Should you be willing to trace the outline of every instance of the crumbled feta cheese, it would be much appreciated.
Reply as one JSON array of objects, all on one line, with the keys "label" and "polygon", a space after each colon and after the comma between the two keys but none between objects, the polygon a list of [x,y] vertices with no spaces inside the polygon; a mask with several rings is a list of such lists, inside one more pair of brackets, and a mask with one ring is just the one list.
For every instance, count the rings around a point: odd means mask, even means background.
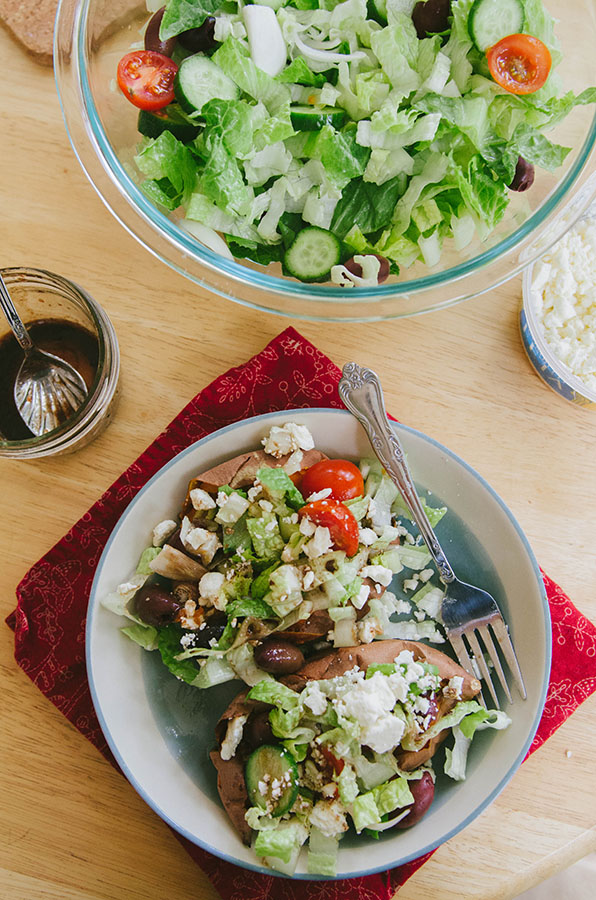
[{"label": "crumbled feta cheese", "polygon": [[196,488],[191,490],[189,495],[193,508],[198,511],[202,511],[215,508],[216,504],[212,496],[206,491],[200,488]]},{"label": "crumbled feta cheese", "polygon": [[447,698],[454,699],[461,699],[462,696],[463,676],[453,676],[448,683],[443,689],[443,693]]},{"label": "crumbled feta cheese", "polygon": [[184,517],[181,527],[180,538],[183,545],[188,549],[199,554],[203,563],[210,563],[216,551],[222,546],[215,532],[211,532],[202,528],[193,526],[188,517]]},{"label": "crumbled feta cheese", "polygon": [[241,715],[235,717],[228,722],[226,733],[221,745],[220,753],[222,760],[229,760],[233,758],[242,738],[244,725],[248,719],[248,715]]},{"label": "crumbled feta cheese", "polygon": [[197,604],[191,600],[187,600],[179,616],[179,622],[182,628],[193,631],[199,630],[203,621],[203,609],[197,608]]},{"label": "crumbled feta cheese", "polygon": [[304,567],[302,571],[302,590],[306,591],[310,590],[313,586],[315,579],[315,575],[312,569],[308,567]]},{"label": "crumbled feta cheese", "polygon": [[177,529],[177,523],[173,520],[163,520],[154,527],[152,535],[152,543],[154,547],[161,547],[166,541]]},{"label": "crumbled feta cheese", "polygon": [[580,220],[535,266],[530,301],[543,331],[544,338],[553,353],[570,371],[574,376],[580,379],[592,390],[596,390],[596,208],[592,207],[591,215]]},{"label": "crumbled feta cheese", "polygon": [[314,448],[314,441],[309,431],[305,426],[293,423],[286,423],[282,426],[273,426],[269,434],[262,442],[266,453],[278,458],[291,454],[297,450],[310,450]]},{"label": "crumbled feta cheese", "polygon": [[262,484],[257,481],[247,492],[248,500],[251,502],[253,502],[258,498],[262,492]]},{"label": "crumbled feta cheese", "polygon": [[411,545],[415,545],[415,540],[413,536],[410,532],[406,532],[404,536],[405,542]]},{"label": "crumbled feta cheese", "polygon": [[329,528],[322,526],[317,526],[312,538],[303,547],[304,552],[310,559],[314,559],[326,554],[332,549],[332,543]]},{"label": "crumbled feta cheese", "polygon": [[357,635],[359,642],[363,644],[372,642],[376,636],[383,634],[383,629],[377,618],[373,616],[367,615],[362,620],[357,623]]},{"label": "crumbled feta cheese", "polygon": [[306,516],[301,519],[299,527],[300,533],[308,537],[314,535],[316,529],[316,525]]},{"label": "crumbled feta cheese", "polygon": [[429,698],[422,695],[418,695],[415,699],[413,706],[415,713],[420,713],[425,715],[429,712],[430,702]]},{"label": "crumbled feta cheese", "polygon": [[369,578],[375,582],[381,584],[386,587],[389,585],[393,577],[393,572],[387,567],[380,565],[367,565],[360,570],[359,575],[363,578]]},{"label": "crumbled feta cheese", "polygon": [[[227,495],[220,492],[217,499],[219,510],[215,517],[215,521],[224,525],[234,525],[246,511],[249,507],[249,503],[248,499],[243,497],[237,491]],[[223,502],[219,501],[223,495]]]},{"label": "crumbled feta cheese", "polygon": [[188,633],[181,636],[179,644],[185,649],[187,649],[193,646],[195,642],[195,635],[191,633]]},{"label": "crumbled feta cheese", "polygon": [[144,583],[147,577],[144,575],[136,575],[131,577],[130,581],[122,583],[116,587],[116,593],[122,600],[127,601],[131,599],[137,591]]},{"label": "crumbled feta cheese", "polygon": [[343,806],[339,800],[320,800],[314,806],[310,814],[310,825],[318,828],[326,837],[332,837],[348,830],[348,824]]},{"label": "crumbled feta cheese", "polygon": [[284,471],[290,476],[301,470],[302,465],[303,453],[299,448],[293,452],[283,467]]},{"label": "crumbled feta cheese", "polygon": [[371,528],[360,528],[359,533],[359,542],[366,546],[370,546],[375,543],[378,537],[375,531]]},{"label": "crumbled feta cheese", "polygon": [[395,695],[389,683],[389,678],[376,671],[371,678],[357,682],[346,691],[337,702],[336,708],[341,715],[350,717],[356,720],[360,726],[360,741],[376,752],[383,753],[393,749],[399,744],[404,732],[404,722],[390,713],[396,702]]},{"label": "crumbled feta cheese", "polygon": [[218,609],[223,610],[227,602],[226,596],[219,596],[225,580],[224,574],[217,572],[208,572],[199,580],[199,592],[201,605],[213,605]]},{"label": "crumbled feta cheese", "polygon": [[318,682],[308,682],[301,694],[301,701],[303,705],[309,708],[314,715],[319,716],[324,714],[327,707],[327,699],[320,689]]},{"label": "crumbled feta cheese", "polygon": [[567,750],[565,754],[568,759],[572,757],[572,755],[573,755],[571,750]]},{"label": "crumbled feta cheese", "polygon": [[415,578],[409,578],[403,580],[402,589],[405,591],[403,592],[414,591],[418,588],[418,580]]},{"label": "crumbled feta cheese", "polygon": [[319,500],[327,499],[331,495],[332,491],[331,488],[325,488],[308,496],[306,500],[307,503],[315,502]]},{"label": "crumbled feta cheese", "polygon": [[272,512],[273,510],[273,504],[269,501],[263,499],[258,501],[258,506],[266,512]]},{"label": "crumbled feta cheese", "polygon": [[356,596],[352,598],[351,602],[354,607],[359,610],[363,608],[369,597],[370,591],[370,585],[362,584]]},{"label": "crumbled feta cheese", "polygon": [[428,582],[433,575],[434,574],[432,569],[425,569],[418,573],[418,577],[421,582],[424,583]]}]

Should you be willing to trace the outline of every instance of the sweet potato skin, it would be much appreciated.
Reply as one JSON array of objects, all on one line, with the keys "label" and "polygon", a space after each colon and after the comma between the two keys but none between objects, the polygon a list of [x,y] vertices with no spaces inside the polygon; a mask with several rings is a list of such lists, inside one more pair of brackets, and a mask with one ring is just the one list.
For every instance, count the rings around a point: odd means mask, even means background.
[{"label": "sweet potato skin", "polygon": [[[402,650],[411,650],[415,661],[425,661],[438,667],[442,679],[448,680],[454,676],[462,677],[462,700],[472,700],[480,690],[480,683],[466,672],[453,660],[437,649],[416,642],[401,640],[386,640],[358,646],[327,651],[308,660],[298,672],[280,679],[288,687],[299,692],[311,681],[332,678],[342,675],[356,666],[364,670],[374,663],[391,663]],[[241,743],[237,756],[228,761],[222,761],[218,750],[212,751],[211,758],[218,771],[218,790],[226,812],[246,843],[250,843],[251,832],[244,819],[244,813],[248,807],[248,797],[244,781]],[[247,699],[248,688],[231,701],[216,726],[216,738],[220,745],[225,736],[228,720],[267,708],[265,704]],[[411,771],[430,759],[441,741],[448,733],[444,732],[417,751],[403,751],[397,756],[400,766],[406,771]],[[455,705],[456,701],[442,696],[439,701],[439,716],[443,716]]]},{"label": "sweet potato skin", "polygon": [[[233,488],[246,487],[252,485],[259,469],[264,466],[275,468],[283,467],[290,458],[289,454],[278,459],[260,449],[240,454],[194,477],[190,482],[182,511],[183,516],[187,514],[192,510],[192,504],[190,498],[190,491],[198,487],[210,493],[216,493],[221,486],[228,485]],[[302,451],[303,455],[301,466],[306,468],[323,459],[327,458],[325,454],[316,449]]]}]

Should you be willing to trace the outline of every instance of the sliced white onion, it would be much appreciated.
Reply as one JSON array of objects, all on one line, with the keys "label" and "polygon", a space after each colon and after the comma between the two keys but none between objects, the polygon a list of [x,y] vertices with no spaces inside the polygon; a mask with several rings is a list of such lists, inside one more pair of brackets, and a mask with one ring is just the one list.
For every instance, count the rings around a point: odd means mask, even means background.
[{"label": "sliced white onion", "polygon": [[286,65],[287,55],[287,49],[283,35],[274,10],[270,7],[252,4],[244,7],[242,11],[243,18],[247,33],[252,61],[261,70],[272,76],[278,75]]},{"label": "sliced white onion", "polygon": [[367,57],[365,53],[360,50],[350,54],[345,54],[335,53],[329,50],[319,50],[307,44],[296,34],[294,41],[296,46],[300,49],[304,56],[317,61],[329,64],[330,63],[349,62]]},{"label": "sliced white onion", "polygon": [[185,219],[179,224],[187,231],[200,242],[217,253],[232,260],[233,256],[224,239],[218,233],[208,226],[192,220]]},{"label": "sliced white onion", "polygon": [[387,830],[395,825],[402,820],[409,814],[410,810],[408,809],[393,818],[381,823],[377,824],[368,825],[366,829],[377,831],[383,831]]}]

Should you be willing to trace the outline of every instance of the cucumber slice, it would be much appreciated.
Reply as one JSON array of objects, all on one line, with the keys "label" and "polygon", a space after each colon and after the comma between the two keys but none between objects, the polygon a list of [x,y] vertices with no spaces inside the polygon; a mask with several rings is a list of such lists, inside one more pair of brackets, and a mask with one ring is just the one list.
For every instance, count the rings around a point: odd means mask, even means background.
[{"label": "cucumber slice", "polygon": [[346,114],[344,110],[332,107],[293,106],[290,110],[291,120],[293,128],[297,131],[317,131],[323,128],[324,125],[330,125],[336,129],[341,128],[346,119]]},{"label": "cucumber slice", "polygon": [[162,110],[152,111],[140,110],[138,118],[138,129],[141,134],[150,138],[157,138],[166,130],[171,132],[176,138],[184,143],[192,141],[197,135],[200,130],[200,126],[187,118],[177,105],[171,104]]},{"label": "cucumber slice", "polygon": [[175,78],[174,86],[175,96],[183,110],[188,113],[200,112],[205,103],[215,98],[227,100],[239,99],[240,91],[237,85],[208,58],[199,53],[186,58],[181,64]]},{"label": "cucumber slice", "polygon": [[297,764],[293,756],[284,747],[273,745],[262,745],[251,754],[246,763],[245,770],[245,781],[251,804],[268,810],[273,817],[279,817],[292,808],[298,794],[298,786],[299,778]]},{"label": "cucumber slice", "polygon": [[285,253],[284,264],[289,274],[305,282],[320,280],[328,276],[332,267],[340,262],[341,246],[339,240],[330,231],[314,226],[309,226],[300,231]]},{"label": "cucumber slice", "polygon": [[524,10],[521,0],[475,0],[471,8],[468,21],[468,30],[471,38],[479,50],[483,53],[503,38],[509,35],[521,33],[524,25]]}]

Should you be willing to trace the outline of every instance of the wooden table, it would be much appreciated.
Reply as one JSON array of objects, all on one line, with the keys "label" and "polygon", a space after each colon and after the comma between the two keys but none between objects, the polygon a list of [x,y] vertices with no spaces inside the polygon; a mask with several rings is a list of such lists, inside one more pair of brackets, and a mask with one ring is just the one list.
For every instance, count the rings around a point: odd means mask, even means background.
[{"label": "wooden table", "polygon": [[[13,608],[16,583],[198,390],[227,368],[251,356],[286,325],[288,321],[212,298],[147,254],[111,217],[82,173],[67,140],[51,72],[37,67],[0,32],[0,54],[4,70],[0,148],[0,205],[3,215],[2,265],[42,266],[80,281],[107,310],[118,333],[122,357],[122,400],[116,419],[97,441],[70,458],[25,462],[0,460],[2,565],[0,571],[2,617]],[[294,323],[338,364],[355,357],[381,372],[390,409],[403,420],[445,443],[486,477],[520,521],[542,566],[565,588],[581,611],[596,621],[596,518],[594,458],[596,415],[561,401],[534,376],[519,342],[518,322],[521,285],[519,278],[480,299],[419,318],[372,325]],[[13,661],[11,632],[1,629],[3,711],[0,896],[5,900],[212,900],[217,894],[166,827],[126,782],[33,686]],[[525,764],[490,808],[465,831],[442,847],[399,893],[400,900],[498,900],[506,900],[596,848],[596,780],[594,776],[596,698],[592,698]]]}]

